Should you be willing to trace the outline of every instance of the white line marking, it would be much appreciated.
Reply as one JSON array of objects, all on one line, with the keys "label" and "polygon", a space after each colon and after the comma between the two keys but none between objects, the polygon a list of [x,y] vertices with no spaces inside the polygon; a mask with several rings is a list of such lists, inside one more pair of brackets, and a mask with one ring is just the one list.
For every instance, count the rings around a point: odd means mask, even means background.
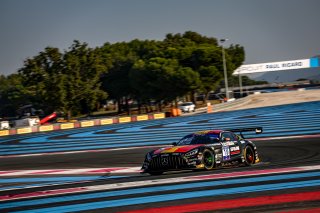
[{"label": "white line marking", "polygon": [[26,198],[50,196],[58,195],[63,194],[80,193],[98,191],[107,190],[128,188],[133,187],[144,187],[148,186],[166,184],[179,183],[190,182],[200,180],[216,180],[228,178],[241,177],[245,177],[261,175],[270,174],[280,174],[285,173],[306,171],[315,170],[320,170],[320,165],[315,165],[313,166],[291,167],[287,168],[269,169],[256,170],[225,173],[213,174],[193,176],[182,177],[162,179],[147,180],[141,181],[126,182],[109,184],[104,184],[100,185],[79,187],[67,188],[63,189],[63,193],[60,192],[61,189],[50,190],[42,191],[38,191],[34,193],[30,194],[17,194],[15,198],[15,196],[0,196],[0,201],[14,200]]},{"label": "white line marking", "polygon": [[9,176],[25,176],[34,175],[32,176],[39,175],[64,175],[68,174],[72,175],[83,174],[95,174],[116,173],[137,173],[141,172],[141,167],[117,167],[115,168],[94,168],[74,169],[60,169],[40,170],[19,170],[9,171],[11,170],[5,171],[0,171],[0,177]]}]

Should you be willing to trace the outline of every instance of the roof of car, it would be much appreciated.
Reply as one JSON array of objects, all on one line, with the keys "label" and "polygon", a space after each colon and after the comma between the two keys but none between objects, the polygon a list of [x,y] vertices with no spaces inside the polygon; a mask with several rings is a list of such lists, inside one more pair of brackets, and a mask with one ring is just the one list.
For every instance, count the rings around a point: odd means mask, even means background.
[{"label": "roof of car", "polygon": [[216,134],[221,134],[219,133],[223,132],[223,130],[202,130],[204,131],[200,131],[193,133],[199,135]]}]

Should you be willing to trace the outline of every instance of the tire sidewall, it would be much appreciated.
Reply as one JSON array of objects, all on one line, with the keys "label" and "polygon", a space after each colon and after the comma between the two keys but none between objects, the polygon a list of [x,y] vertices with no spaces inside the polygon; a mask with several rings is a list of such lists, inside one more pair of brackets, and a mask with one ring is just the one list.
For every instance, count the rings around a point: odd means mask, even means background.
[{"label": "tire sidewall", "polygon": [[[215,157],[212,150],[206,149],[203,151],[203,159],[204,169],[206,170],[210,170],[214,168],[215,166]],[[212,164],[209,166],[205,164],[205,158],[207,154],[210,154],[212,157]]]},{"label": "tire sidewall", "polygon": [[[247,145],[244,150],[244,161],[245,165],[250,166],[253,164],[254,164],[255,160],[255,156],[253,148],[251,146]],[[247,150],[249,150],[252,154],[253,159],[252,162],[248,161],[247,156]]]}]

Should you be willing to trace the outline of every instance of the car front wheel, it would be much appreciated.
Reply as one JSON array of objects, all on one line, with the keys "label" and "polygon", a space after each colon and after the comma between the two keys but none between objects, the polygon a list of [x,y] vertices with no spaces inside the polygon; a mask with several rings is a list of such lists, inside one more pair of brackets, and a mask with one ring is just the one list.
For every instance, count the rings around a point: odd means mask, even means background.
[{"label": "car front wheel", "polygon": [[204,169],[206,170],[210,170],[214,168],[215,164],[215,159],[214,155],[212,151],[208,149],[205,149],[203,153],[203,159]]}]

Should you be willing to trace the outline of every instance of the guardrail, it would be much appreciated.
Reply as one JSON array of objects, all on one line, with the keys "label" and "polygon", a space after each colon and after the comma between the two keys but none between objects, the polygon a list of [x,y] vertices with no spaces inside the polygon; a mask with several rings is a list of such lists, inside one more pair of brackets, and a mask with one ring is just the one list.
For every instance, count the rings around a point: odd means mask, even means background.
[{"label": "guardrail", "polygon": [[87,127],[106,125],[124,123],[142,121],[160,119],[165,118],[165,113],[152,113],[154,114],[137,115],[118,117],[103,118],[99,119],[87,120],[72,122],[58,123],[46,125],[36,126],[27,127],[13,128],[6,130],[0,130],[0,136],[6,136],[20,134],[24,134],[38,132],[43,132],[59,130]]},{"label": "guardrail", "polygon": [[[58,123],[46,125],[27,127],[16,128],[12,128],[7,130],[0,130],[0,136],[6,136],[19,134],[23,134],[39,132],[43,132],[60,130],[78,128],[97,126],[114,124],[125,123],[150,120],[161,119],[166,117],[166,113],[154,113],[152,114],[136,115],[120,117],[115,117],[87,120],[72,122]],[[229,102],[219,104],[211,105],[212,108],[212,112],[218,112],[232,107],[241,105],[246,103],[250,101],[251,95],[246,97]],[[190,113],[195,114],[204,112],[208,109],[206,108],[197,109],[195,113]]]},{"label": "guardrail", "polygon": [[217,112],[222,111],[229,108],[236,106],[239,106],[249,102],[250,101],[252,96],[250,95],[243,98],[240,98],[230,102],[226,102],[219,104],[213,105],[213,112]]},{"label": "guardrail", "polygon": [[[184,116],[196,114],[205,113],[207,112],[210,113],[210,111],[213,113],[216,112],[223,111],[232,107],[239,106],[240,106],[249,102],[250,102],[252,95],[250,95],[243,98],[237,99],[233,101],[229,102],[219,103],[221,104],[215,104],[205,107],[196,109],[196,111],[192,113],[184,114],[183,114]],[[212,109],[210,110],[208,110],[208,109],[209,106]]]}]

